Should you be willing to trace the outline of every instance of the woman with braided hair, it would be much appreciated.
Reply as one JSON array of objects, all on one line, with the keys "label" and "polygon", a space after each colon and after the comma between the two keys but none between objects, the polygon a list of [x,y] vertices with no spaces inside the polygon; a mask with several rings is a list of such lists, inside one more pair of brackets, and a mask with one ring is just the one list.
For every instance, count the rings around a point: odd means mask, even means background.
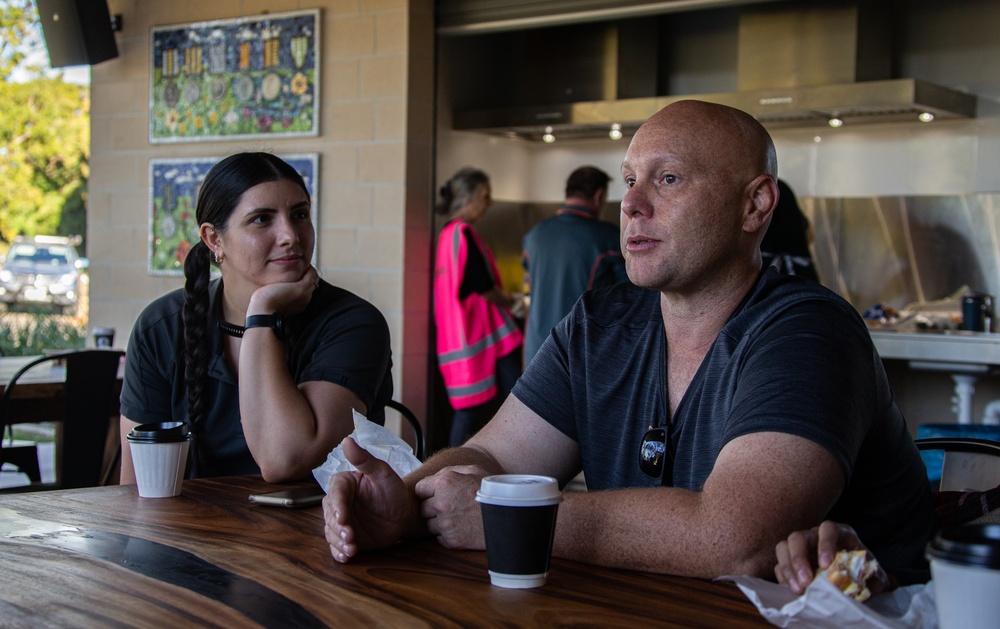
[{"label": "woman with braided hair", "polygon": [[[311,262],[315,240],[310,194],[301,176],[288,164],[270,153],[239,153],[223,159],[210,170],[200,188],[196,210],[200,239],[185,260],[185,287],[153,300],[134,325],[128,346],[121,402],[122,484],[136,482],[126,436],[136,424],[173,420],[186,421],[194,435],[187,477],[260,474],[270,483],[304,479],[353,428],[352,407],[377,423],[384,422],[384,405],[392,396],[390,343],[386,320],[376,308],[356,295],[321,280]],[[214,263],[221,277],[210,279],[210,268]]]}]

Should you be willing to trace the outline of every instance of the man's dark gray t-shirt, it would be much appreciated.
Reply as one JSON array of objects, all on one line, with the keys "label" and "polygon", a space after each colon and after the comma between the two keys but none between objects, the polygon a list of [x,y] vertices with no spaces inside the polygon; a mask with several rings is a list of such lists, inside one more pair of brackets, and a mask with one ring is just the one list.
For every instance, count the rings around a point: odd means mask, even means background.
[{"label": "man's dark gray t-shirt", "polygon": [[818,284],[767,270],[718,336],[668,423],[666,379],[666,342],[658,293],[626,284],[586,294],[554,331],[512,391],[516,398],[579,444],[583,470],[590,490],[659,485],[639,469],[639,444],[649,427],[667,426],[674,455],[673,486],[699,491],[703,487],[721,449],[733,439],[755,432],[778,432],[799,435],[826,448],[843,467],[847,486],[827,517],[851,524],[887,569],[904,577],[913,568],[922,576],[924,547],[933,528],[933,512],[926,472],[903,419],[893,400],[882,365],[863,320],[845,300]]}]

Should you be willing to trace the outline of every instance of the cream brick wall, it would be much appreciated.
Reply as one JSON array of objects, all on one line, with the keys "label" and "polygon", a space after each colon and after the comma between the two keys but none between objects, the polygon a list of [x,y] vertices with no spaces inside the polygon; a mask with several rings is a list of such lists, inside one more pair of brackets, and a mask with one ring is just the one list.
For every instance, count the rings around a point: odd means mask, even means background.
[{"label": "cream brick wall", "polygon": [[[154,158],[223,156],[241,150],[319,154],[317,245],[321,276],[370,300],[386,315],[392,336],[395,394],[423,417],[428,387],[427,365],[430,221],[433,125],[433,74],[426,74],[427,59],[434,59],[433,0],[212,0],[108,0],[111,14],[122,14],[124,29],[116,35],[120,57],[92,67],[92,149],[88,220],[89,256],[91,260],[91,326],[115,326],[118,344],[124,346],[138,313],[155,297],[182,286],[183,278],[148,275],[149,161]],[[148,143],[150,27],[304,9],[321,8],[320,133],[318,137],[161,144]]]}]

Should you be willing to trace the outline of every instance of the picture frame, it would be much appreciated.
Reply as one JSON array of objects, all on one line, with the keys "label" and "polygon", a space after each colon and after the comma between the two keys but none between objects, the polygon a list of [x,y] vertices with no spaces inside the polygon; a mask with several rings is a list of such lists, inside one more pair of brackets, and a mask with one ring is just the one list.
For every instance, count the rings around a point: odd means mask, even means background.
[{"label": "picture frame", "polygon": [[317,136],[319,132],[320,92],[320,13],[318,9],[152,27],[150,52],[149,140],[152,144],[271,137]]},{"label": "picture frame", "polygon": [[[150,202],[148,250],[148,274],[156,276],[183,276],[184,261],[192,246],[199,241],[199,226],[195,216],[197,197],[200,186],[211,167],[220,161],[220,157],[150,159]],[[304,179],[312,200],[311,210],[314,229],[318,232],[319,155],[315,153],[277,155],[295,168]],[[316,265],[318,258],[318,247],[314,246],[312,262]]]}]

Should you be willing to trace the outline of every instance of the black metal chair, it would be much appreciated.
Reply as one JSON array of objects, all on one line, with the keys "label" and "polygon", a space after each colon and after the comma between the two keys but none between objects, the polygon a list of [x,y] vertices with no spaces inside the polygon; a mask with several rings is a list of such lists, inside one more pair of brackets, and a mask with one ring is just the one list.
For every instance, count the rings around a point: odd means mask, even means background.
[{"label": "black metal chair", "polygon": [[915,441],[919,451],[944,451],[940,486],[935,493],[935,507],[941,524],[946,526],[969,523],[1000,523],[1000,442],[987,439],[959,437],[942,437],[938,438],[922,438]]},{"label": "black metal chair", "polygon": [[939,490],[948,491],[983,490],[1000,484],[1000,442],[987,439],[960,437],[934,437],[914,440],[920,451],[940,450],[944,452],[941,482]]},{"label": "black metal chair", "polygon": [[41,357],[30,362],[16,372],[7,384],[0,405],[0,436],[11,425],[19,422],[13,415],[10,400],[20,378],[33,367],[49,361],[65,361],[66,371],[63,415],[51,419],[61,422],[61,438],[57,448],[56,481],[52,483],[42,483],[38,469],[37,445],[19,445],[13,448],[4,447],[0,439],[0,463],[11,462],[29,477],[30,485],[6,488],[0,492],[17,492],[99,486],[105,476],[104,463],[105,449],[111,426],[111,413],[117,390],[117,376],[123,351],[117,350],[83,350]]},{"label": "black metal chair", "polygon": [[407,420],[414,435],[414,439],[415,443],[414,450],[415,455],[420,461],[424,461],[425,454],[424,449],[424,439],[422,427],[414,413],[402,403],[395,400],[390,400],[385,406],[396,411]]}]

